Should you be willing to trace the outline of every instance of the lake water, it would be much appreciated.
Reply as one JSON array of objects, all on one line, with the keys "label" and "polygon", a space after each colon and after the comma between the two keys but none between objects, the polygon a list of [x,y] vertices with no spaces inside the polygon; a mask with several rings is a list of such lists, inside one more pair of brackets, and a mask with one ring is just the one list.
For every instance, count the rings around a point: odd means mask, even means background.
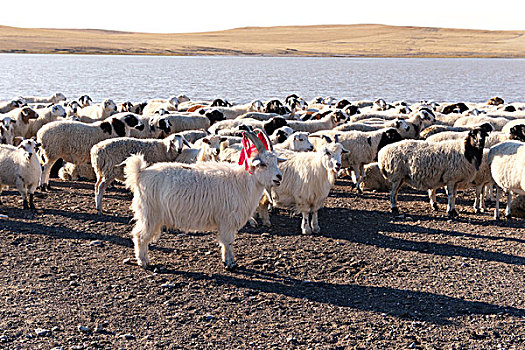
[{"label": "lake water", "polygon": [[156,97],[166,97],[183,93],[194,99],[211,99],[219,97],[235,102],[246,102],[256,99],[283,98],[292,92],[309,100],[316,96],[329,96],[354,100],[383,98],[388,101],[403,100],[414,102],[424,98],[439,101],[463,101],[482,102],[493,96],[500,96],[507,102],[525,101],[524,95],[525,59],[450,59],[428,58],[297,58],[200,56],[192,57],[65,55],[0,54],[0,100],[6,100],[21,95],[50,95],[55,92],[62,92],[69,98],[76,98],[83,94],[89,94],[96,102],[108,97],[118,101],[139,101]]}]

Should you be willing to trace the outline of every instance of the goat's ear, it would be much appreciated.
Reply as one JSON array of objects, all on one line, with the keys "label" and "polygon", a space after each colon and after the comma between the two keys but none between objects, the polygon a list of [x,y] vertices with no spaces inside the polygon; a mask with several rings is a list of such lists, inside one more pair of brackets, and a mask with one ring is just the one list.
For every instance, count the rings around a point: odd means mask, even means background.
[{"label": "goat's ear", "polygon": [[257,157],[258,158],[254,158],[251,162],[251,165],[254,167],[256,167],[264,164],[261,159]]},{"label": "goat's ear", "polygon": [[277,162],[280,163],[287,161],[287,159],[283,158],[277,157]]}]

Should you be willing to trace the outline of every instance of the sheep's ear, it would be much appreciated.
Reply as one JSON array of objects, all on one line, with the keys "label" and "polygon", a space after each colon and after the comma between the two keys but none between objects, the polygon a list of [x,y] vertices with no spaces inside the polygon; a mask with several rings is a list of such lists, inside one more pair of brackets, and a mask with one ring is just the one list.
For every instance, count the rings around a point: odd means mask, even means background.
[{"label": "sheep's ear", "polygon": [[15,136],[13,140],[13,144],[14,146],[18,146],[24,139],[24,138],[20,136]]},{"label": "sheep's ear", "polygon": [[347,148],[342,147],[342,154],[349,153],[349,150],[345,149]]},{"label": "sheep's ear", "polygon": [[202,137],[202,142],[203,142],[209,145],[211,144],[210,140],[206,137],[204,137],[203,139]]},{"label": "sheep's ear", "polygon": [[185,145],[189,148],[193,147],[192,146],[186,139],[186,138],[182,136],[182,141],[184,145]]}]

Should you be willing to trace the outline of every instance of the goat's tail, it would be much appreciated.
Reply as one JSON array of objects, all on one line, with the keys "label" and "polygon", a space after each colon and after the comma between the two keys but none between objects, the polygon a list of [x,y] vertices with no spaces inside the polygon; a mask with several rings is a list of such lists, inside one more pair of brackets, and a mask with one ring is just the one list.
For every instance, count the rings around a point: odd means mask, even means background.
[{"label": "goat's tail", "polygon": [[125,165],[124,169],[125,179],[125,186],[129,189],[134,192],[137,186],[138,178],[142,170],[146,168],[148,165],[144,158],[143,154],[134,154],[129,157],[121,164]]}]

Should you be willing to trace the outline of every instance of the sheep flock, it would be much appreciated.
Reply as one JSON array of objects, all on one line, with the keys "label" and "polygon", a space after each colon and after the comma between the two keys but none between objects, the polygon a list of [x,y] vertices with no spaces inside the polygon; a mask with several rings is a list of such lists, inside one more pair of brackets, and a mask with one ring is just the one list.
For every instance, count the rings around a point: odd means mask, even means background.
[{"label": "sheep flock", "polygon": [[0,189],[10,187],[19,191],[23,201],[23,210],[42,209],[34,199],[34,192],[53,191],[48,178],[91,181],[93,185],[93,201],[85,203],[86,209],[95,208],[99,215],[112,214],[103,207],[104,191],[117,180],[133,193],[131,207],[134,214],[132,236],[138,265],[149,268],[148,243],[157,240],[163,231],[173,229],[189,232],[214,231],[221,249],[222,262],[228,270],[236,267],[233,249],[235,233],[246,224],[271,226],[271,212],[277,208],[285,208],[302,215],[301,230],[303,234],[316,234],[323,231],[318,214],[338,176],[351,178],[356,187],[350,191],[384,193],[384,201],[389,202],[393,217],[403,215],[403,204],[398,202],[398,193],[407,187],[428,192],[430,212],[440,210],[436,197],[437,190],[444,190],[447,197],[446,213],[452,220],[461,215],[461,208],[456,207],[457,190],[475,189],[475,212],[485,211],[488,198],[495,200],[494,220],[500,219],[499,202],[502,191],[506,193],[507,205],[504,216],[511,218],[512,194],[525,195],[525,174],[523,170],[525,148],[525,103],[505,103],[503,99],[494,97],[483,103],[427,101],[352,101],[330,97],[316,97],[309,101],[294,94],[278,99],[235,104],[224,99],[198,100],[182,94],[142,101],[114,101],[108,98],[96,103],[87,94],[71,100],[59,92],[47,97],[22,96],[0,103]]}]

